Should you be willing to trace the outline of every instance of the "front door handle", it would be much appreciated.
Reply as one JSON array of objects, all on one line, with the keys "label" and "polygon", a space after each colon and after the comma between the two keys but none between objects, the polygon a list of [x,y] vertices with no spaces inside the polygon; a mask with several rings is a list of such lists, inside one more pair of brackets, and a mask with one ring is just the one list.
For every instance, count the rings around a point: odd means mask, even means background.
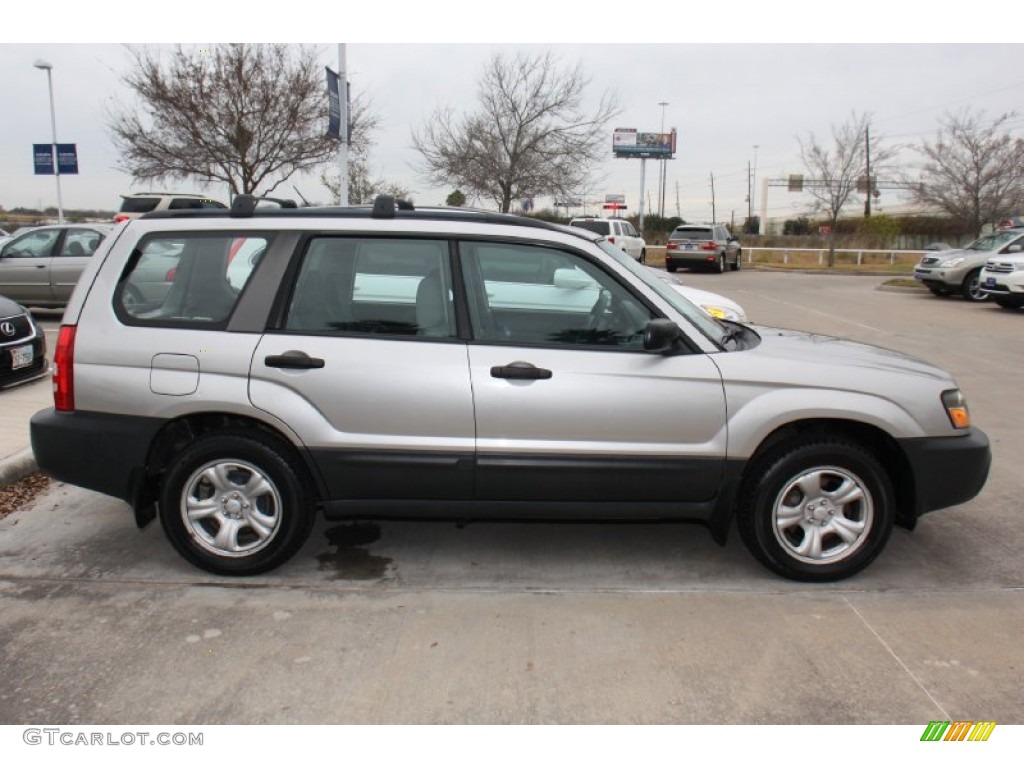
[{"label": "front door handle", "polygon": [[530,363],[521,361],[516,361],[504,366],[495,366],[491,368],[491,377],[498,378],[524,380],[540,380],[552,378],[552,371],[547,369],[537,367]]},{"label": "front door handle", "polygon": [[325,364],[324,359],[311,357],[303,351],[290,350],[280,355],[269,355],[265,357],[265,365],[269,367],[293,369],[316,369],[323,368]]}]

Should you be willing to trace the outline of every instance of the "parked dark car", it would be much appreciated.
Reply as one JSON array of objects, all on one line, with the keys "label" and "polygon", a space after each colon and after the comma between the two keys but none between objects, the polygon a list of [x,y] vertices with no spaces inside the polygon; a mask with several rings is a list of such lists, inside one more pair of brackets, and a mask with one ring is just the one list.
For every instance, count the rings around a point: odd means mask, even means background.
[{"label": "parked dark car", "polygon": [[6,297],[0,295],[0,388],[22,383],[46,376],[49,371],[46,359],[46,342],[43,330],[33,318],[26,308]]}]

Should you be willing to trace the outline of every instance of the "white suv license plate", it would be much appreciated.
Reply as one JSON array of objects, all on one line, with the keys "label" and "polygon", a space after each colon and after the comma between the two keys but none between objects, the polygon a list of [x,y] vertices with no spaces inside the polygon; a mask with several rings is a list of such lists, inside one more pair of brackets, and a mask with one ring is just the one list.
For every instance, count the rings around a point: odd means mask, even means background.
[{"label": "white suv license plate", "polygon": [[987,286],[994,286],[998,283],[997,282],[996,278],[992,277],[988,277],[985,282],[986,287]]},{"label": "white suv license plate", "polygon": [[14,370],[28,366],[33,362],[34,356],[32,344],[15,348],[11,350],[12,362],[11,368]]}]

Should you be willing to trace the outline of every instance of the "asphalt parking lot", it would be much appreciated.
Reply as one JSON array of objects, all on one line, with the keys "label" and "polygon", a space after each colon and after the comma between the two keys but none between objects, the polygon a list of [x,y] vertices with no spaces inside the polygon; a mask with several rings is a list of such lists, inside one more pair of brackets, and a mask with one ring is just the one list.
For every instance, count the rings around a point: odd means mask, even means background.
[{"label": "asphalt parking lot", "polygon": [[723,549],[696,526],[397,523],[346,525],[320,522],[302,553],[268,576],[230,581],[196,570],[175,554],[156,525],[138,532],[126,504],[58,483],[31,508],[0,521],[0,647],[3,653],[0,723],[627,723],[862,723],[924,725],[935,719],[1024,723],[1024,606],[1019,462],[1024,450],[1019,381],[1024,361],[1024,314],[923,293],[877,291],[884,278],[743,272],[718,275],[679,273],[684,281],[740,301],[754,322],[838,335],[905,351],[952,370],[968,398],[974,422],[990,435],[994,462],[987,487],[973,502],[924,517],[913,534],[898,528],[881,558],[855,579],[831,585],[802,585],[781,580],[758,566],[734,534]]}]

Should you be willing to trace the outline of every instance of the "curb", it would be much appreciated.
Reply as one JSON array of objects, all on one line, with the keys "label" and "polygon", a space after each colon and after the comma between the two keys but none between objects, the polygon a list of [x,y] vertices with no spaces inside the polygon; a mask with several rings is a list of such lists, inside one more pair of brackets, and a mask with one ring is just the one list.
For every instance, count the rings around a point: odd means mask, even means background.
[{"label": "curb", "polygon": [[0,486],[5,486],[18,482],[38,470],[38,468],[31,448],[27,447],[20,451],[0,461]]}]

